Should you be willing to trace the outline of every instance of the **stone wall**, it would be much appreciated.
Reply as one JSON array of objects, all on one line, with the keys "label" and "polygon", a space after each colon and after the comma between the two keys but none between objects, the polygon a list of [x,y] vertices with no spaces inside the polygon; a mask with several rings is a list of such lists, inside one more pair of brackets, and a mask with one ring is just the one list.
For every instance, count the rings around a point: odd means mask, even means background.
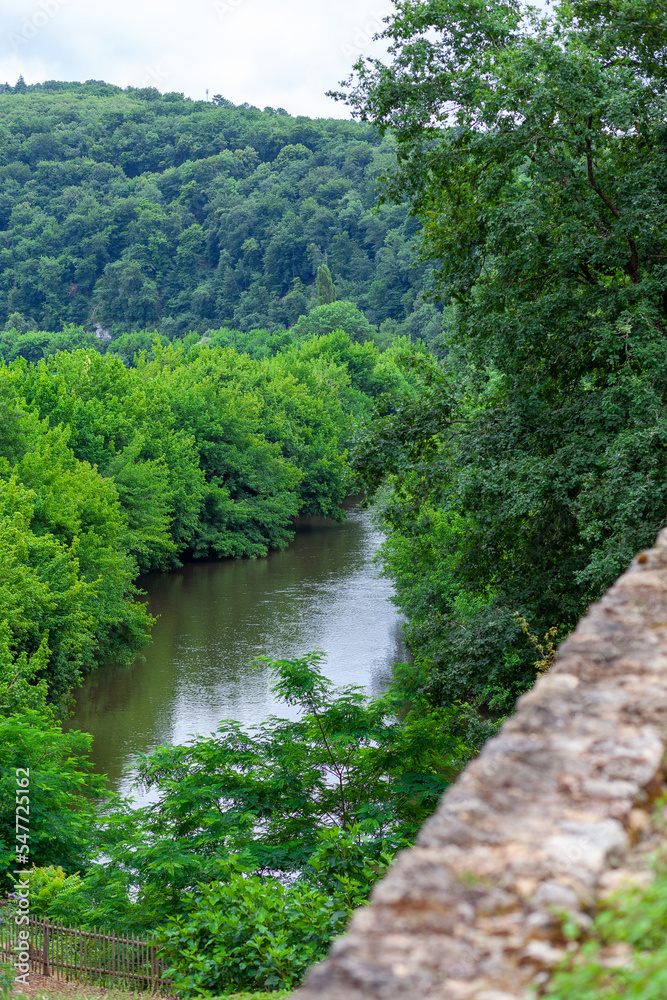
[{"label": "stone wall", "polygon": [[374,890],[371,905],[356,912],[346,935],[334,944],[327,960],[312,970],[295,1000],[513,1000],[540,995],[553,967],[574,944],[563,941],[558,914],[566,912],[585,929],[598,900],[627,881],[644,882],[650,878],[649,854],[658,841],[654,803],[663,790],[663,761],[667,739],[667,529],[660,534],[654,548],[638,556],[630,568],[588,613],[561,647],[556,663],[519,702],[517,711],[462,774],[422,830],[414,848],[400,855],[390,874]]}]

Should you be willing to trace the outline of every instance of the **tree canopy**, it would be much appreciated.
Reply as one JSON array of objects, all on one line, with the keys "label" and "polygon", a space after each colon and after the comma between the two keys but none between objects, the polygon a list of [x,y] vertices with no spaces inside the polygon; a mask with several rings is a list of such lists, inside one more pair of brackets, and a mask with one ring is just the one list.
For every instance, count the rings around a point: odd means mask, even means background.
[{"label": "tree canopy", "polygon": [[413,250],[418,224],[403,204],[374,210],[376,180],[394,158],[394,143],[370,128],[353,122],[308,119],[223,101],[198,102],[152,89],[120,88],[92,81],[85,84],[49,82],[0,91],[0,326],[15,332],[8,348],[34,360],[42,355],[34,338],[21,344],[17,339],[35,330],[63,332],[68,324],[80,325],[103,340],[146,328],[169,339],[219,328],[285,330],[315,306],[343,298],[358,306],[371,326],[386,332],[438,338],[440,312],[423,299],[430,280],[427,268],[415,264]]},{"label": "tree canopy", "polygon": [[[400,1],[384,32],[391,59],[361,61],[344,94],[359,116],[396,137],[399,167],[386,178],[385,198],[410,196],[413,211],[424,221],[422,256],[434,262],[438,296],[451,305],[447,360],[418,405],[387,400],[357,459],[371,487],[381,484],[373,470],[383,466],[392,473],[385,523],[397,531],[386,549],[429,663],[438,662],[440,698],[462,689],[506,707],[532,676],[515,614],[525,616],[540,632],[552,626],[570,627],[640,549],[651,542],[667,515],[667,432],[663,402],[667,381],[667,242],[662,221],[666,208],[665,133],[667,10],[663,3],[561,3],[552,14],[511,2]],[[414,579],[416,565],[426,568],[419,582]]]}]

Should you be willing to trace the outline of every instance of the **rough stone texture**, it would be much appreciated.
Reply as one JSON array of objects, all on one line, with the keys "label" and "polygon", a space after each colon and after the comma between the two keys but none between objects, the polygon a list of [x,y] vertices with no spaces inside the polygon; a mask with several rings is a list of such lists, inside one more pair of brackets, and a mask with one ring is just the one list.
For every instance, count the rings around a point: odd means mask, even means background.
[{"label": "rough stone texture", "polygon": [[[347,935],[334,944],[326,961],[313,969],[294,1000],[521,1000],[540,995],[554,965],[573,947],[561,937],[559,914],[568,913],[585,930],[597,901],[629,880],[642,885],[650,878],[648,857],[657,842],[652,803],[663,790],[663,761],[667,739],[667,528],[652,549],[640,555],[597,605],[592,607],[560,649],[556,664],[518,703],[517,712],[464,771],[420,833],[415,847],[399,856],[390,874],[374,890],[371,905],[354,913]],[[608,964],[622,964],[626,956],[620,953],[607,956]]]}]

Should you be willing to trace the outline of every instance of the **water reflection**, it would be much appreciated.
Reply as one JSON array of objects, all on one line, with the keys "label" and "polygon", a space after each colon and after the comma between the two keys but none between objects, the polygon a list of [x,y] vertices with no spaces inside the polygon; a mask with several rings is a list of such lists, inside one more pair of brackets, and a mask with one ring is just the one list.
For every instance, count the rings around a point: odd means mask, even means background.
[{"label": "water reflection", "polygon": [[159,617],[153,633],[153,643],[131,667],[108,667],[91,676],[77,694],[75,715],[68,725],[94,734],[93,756],[97,768],[109,775],[114,788],[128,792],[131,780],[121,773],[138,751],[147,751],[161,744],[185,742],[190,734],[212,732],[222,718],[235,718],[248,726],[262,721],[271,714],[288,715],[290,710],[272,697],[266,669],[250,667],[255,657],[261,654],[277,658],[299,655],[318,647],[327,654],[323,669],[336,685],[356,684],[375,694],[385,686],[392,663],[406,658],[398,614],[390,601],[391,585],[378,577],[372,558],[381,540],[367,513],[354,506],[343,525],[314,518],[302,523],[292,546],[263,560],[233,560],[192,564],[175,573],[145,576],[140,582],[146,591],[151,612]]}]

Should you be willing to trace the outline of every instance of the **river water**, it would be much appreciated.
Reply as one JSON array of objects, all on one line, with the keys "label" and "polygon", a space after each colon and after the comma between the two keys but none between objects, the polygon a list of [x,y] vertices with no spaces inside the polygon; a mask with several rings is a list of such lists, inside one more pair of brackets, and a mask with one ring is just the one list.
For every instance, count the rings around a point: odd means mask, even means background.
[{"label": "river water", "polygon": [[367,513],[354,504],[342,525],[319,518],[301,519],[294,542],[286,549],[261,560],[230,560],[190,563],[177,572],[144,576],[138,583],[146,591],[150,612],[157,617],[152,643],[131,666],[108,666],[92,674],[75,696],[77,708],[67,727],[94,734],[92,758],[97,770],[108,774],[113,789],[129,794],[132,788],[133,755],[162,745],[186,742],[190,734],[210,734],[224,717],[238,720],[249,727],[274,714],[286,717],[294,713],[271,695],[268,669],[251,665],[258,654],[275,658],[300,656],[319,647],[326,655],[322,670],[337,685],[356,684],[375,694],[387,685],[392,663],[406,659],[399,615],[391,600],[391,584],[378,576],[373,557],[382,539]]}]

